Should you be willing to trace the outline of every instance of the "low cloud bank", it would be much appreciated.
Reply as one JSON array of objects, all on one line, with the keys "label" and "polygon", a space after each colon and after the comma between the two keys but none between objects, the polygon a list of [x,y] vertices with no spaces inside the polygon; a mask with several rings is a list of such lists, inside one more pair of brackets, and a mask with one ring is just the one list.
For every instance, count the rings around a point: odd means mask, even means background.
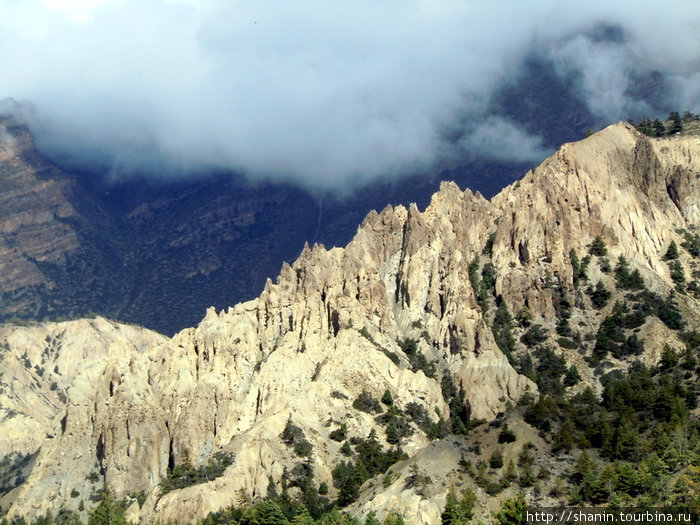
[{"label": "low cloud bank", "polygon": [[[328,2],[303,0],[299,2],[80,0],[0,0],[0,99],[9,97],[32,106],[28,118],[42,147],[52,155],[78,164],[107,166],[114,178],[135,172],[182,173],[221,168],[238,170],[253,178],[291,179],[321,189],[348,187],[368,179],[420,170],[467,155],[528,162],[541,160],[552,148],[506,115],[494,113],[493,98],[499,88],[513,82],[524,60],[534,55],[549,62],[599,120],[610,122],[635,115],[652,114],[669,107],[700,112],[700,4],[691,2],[620,2],[555,3],[546,1],[502,2],[439,0]],[[640,79],[658,78],[657,84],[640,89]]]}]

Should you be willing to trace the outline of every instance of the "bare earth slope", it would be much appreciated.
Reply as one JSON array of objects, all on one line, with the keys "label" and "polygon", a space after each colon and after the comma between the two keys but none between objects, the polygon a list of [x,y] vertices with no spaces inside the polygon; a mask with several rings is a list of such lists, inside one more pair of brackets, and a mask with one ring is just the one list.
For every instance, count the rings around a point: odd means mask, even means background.
[{"label": "bare earth slope", "polygon": [[[537,386],[516,372],[496,343],[491,327],[495,298],[479,305],[468,267],[476,258],[493,265],[495,294],[515,313],[527,306],[537,322],[553,326],[557,306],[551,283],[573,290],[572,249],[582,254],[597,235],[605,241],[612,261],[622,254],[655,292],[667,293],[674,285],[663,257],[671,241],[682,242],[678,229],[693,230],[700,220],[700,145],[697,136],[650,140],[622,122],[577,143],[569,144],[491,201],[445,182],[425,211],[397,206],[370,213],[346,248],[307,247],[293,265],[284,265],[276,283],[268,282],[259,298],[216,313],[212,308],[200,324],[168,339],[146,330],[97,320],[1,329],[0,454],[34,453],[24,481],[2,498],[10,516],[36,516],[61,507],[90,510],[90,494],[103,483],[118,498],[143,491],[147,497],[141,506],[134,498],[128,516],[143,523],[196,520],[219,508],[264,496],[302,461],[280,437],[290,419],[313,447],[311,465],[317,481],[333,485],[331,469],[345,457],[329,433],[345,424],[347,436],[367,437],[373,429],[381,442],[389,439],[386,426],[352,404],[364,391],[379,400],[388,389],[397,407],[423,406],[427,423],[410,422],[413,433],[400,438],[400,446],[412,458],[391,468],[399,479],[415,464],[442,482],[427,492],[407,483],[366,483],[352,511],[402,512],[409,523],[436,523],[446,498],[449,476],[460,456],[453,437],[430,444],[428,424],[440,425],[461,404],[473,418],[491,420]],[[219,450],[231,453],[234,460],[221,477],[161,495],[158,484],[172,467],[185,463],[204,464]],[[691,294],[678,296],[678,305],[692,326],[698,327],[698,299]],[[440,385],[447,376],[462,390],[457,405]],[[595,264],[589,271],[591,280],[608,279]],[[694,267],[686,253],[680,255],[685,268]]]}]

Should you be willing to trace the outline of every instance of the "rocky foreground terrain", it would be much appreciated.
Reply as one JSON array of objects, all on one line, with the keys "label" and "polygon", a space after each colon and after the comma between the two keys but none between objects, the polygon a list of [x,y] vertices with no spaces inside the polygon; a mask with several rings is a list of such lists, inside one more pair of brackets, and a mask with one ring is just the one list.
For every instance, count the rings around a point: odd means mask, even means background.
[{"label": "rocky foreground terrain", "polygon": [[[697,394],[699,329],[698,262],[700,210],[700,140],[696,135],[651,139],[622,122],[577,143],[569,144],[491,200],[445,182],[426,208],[391,206],[368,215],[346,248],[309,247],[253,300],[217,312],[211,308],[199,325],[168,338],[151,331],[98,318],[56,323],[5,325],[0,328],[0,440],[2,507],[8,518],[35,519],[51,511],[84,519],[108,498],[134,523],[193,522],[265,501],[282,509],[299,500],[317,518],[333,504],[360,519],[401,515],[408,524],[439,523],[446,507],[473,496],[470,508],[475,518],[488,521],[504,500],[521,493],[530,504],[625,504],[662,501],[698,505],[700,483]],[[653,490],[641,481],[621,483],[632,464],[665,485]],[[664,464],[663,476],[655,474],[652,453]],[[70,230],[55,240],[71,243]],[[647,392],[654,398],[636,399],[633,393]]]}]

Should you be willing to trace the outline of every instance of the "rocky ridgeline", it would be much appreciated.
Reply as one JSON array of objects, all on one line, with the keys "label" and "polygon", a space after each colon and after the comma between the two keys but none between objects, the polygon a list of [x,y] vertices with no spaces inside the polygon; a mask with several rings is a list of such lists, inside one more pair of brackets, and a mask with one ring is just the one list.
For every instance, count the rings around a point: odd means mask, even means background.
[{"label": "rocky ridgeline", "polygon": [[44,263],[53,263],[75,254],[79,244],[77,234],[70,221],[76,218],[77,213],[65,196],[67,181],[59,176],[50,178],[32,169],[31,163],[19,159],[32,153],[34,145],[31,136],[27,129],[14,121],[0,116],[0,271],[3,277],[0,287],[0,293],[3,297],[2,313],[7,316],[27,307],[33,298],[22,291],[27,288],[41,286],[49,289],[54,285],[41,274],[40,266]]},{"label": "rocky ridgeline", "polygon": [[[98,319],[1,329],[0,446],[1,455],[30,454],[18,484],[0,500],[11,516],[37,516],[62,507],[84,513],[90,509],[103,485],[117,498],[133,497],[126,516],[142,523],[197,520],[220,508],[253,500],[279,489],[301,463],[311,467],[317,484],[325,482],[334,498],[332,469],[345,458],[343,440],[374,435],[383,443],[399,444],[410,459],[397,463],[380,483],[366,482],[350,511],[401,512],[409,523],[436,523],[446,499],[449,476],[460,456],[454,437],[431,442],[460,411],[475,419],[492,420],[538,387],[516,371],[497,344],[492,327],[497,297],[515,313],[526,307],[539,324],[552,327],[556,321],[557,301],[553,288],[575,289],[570,250],[583,254],[597,236],[606,243],[611,261],[622,255],[653,290],[666,293],[675,286],[663,257],[671,241],[684,241],[677,230],[697,227],[700,220],[700,144],[696,136],[650,140],[622,122],[561,150],[491,201],[445,182],[425,211],[398,206],[370,213],[346,248],[306,247],[295,263],[283,267],[276,283],[269,281],[259,298],[219,312],[210,309],[200,324],[168,339],[146,330]],[[206,466],[221,451],[229,458],[222,476],[166,492],[158,484],[179,465]],[[376,408],[360,406],[358,399],[377,401],[388,393],[399,414],[408,407],[415,417],[402,423],[411,430],[397,437]],[[477,292],[472,274],[492,264],[493,288],[485,298]],[[678,298],[680,310],[697,327],[698,300],[691,293]],[[580,365],[585,384],[596,386],[580,354],[561,350],[567,359]],[[663,341],[676,336],[651,321],[642,333]],[[427,489],[419,483],[421,469],[442,482]],[[591,281],[611,279],[596,262],[589,270]],[[446,394],[446,383],[454,385],[452,398]],[[653,361],[661,352],[649,346]]]}]

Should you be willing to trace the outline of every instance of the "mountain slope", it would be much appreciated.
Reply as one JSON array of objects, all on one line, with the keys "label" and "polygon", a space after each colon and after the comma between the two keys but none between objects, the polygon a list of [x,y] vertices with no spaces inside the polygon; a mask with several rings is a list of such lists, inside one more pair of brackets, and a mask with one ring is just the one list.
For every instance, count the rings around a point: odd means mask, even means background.
[{"label": "mountain slope", "polygon": [[3,267],[5,277],[0,284],[0,317],[4,319],[16,317],[39,319],[88,314],[92,305],[111,301],[114,309],[121,304],[120,293],[123,288],[116,270],[121,267],[124,254],[119,248],[120,233],[106,215],[98,200],[80,187],[72,177],[50,163],[37,152],[30,133],[24,125],[11,118],[0,117],[0,208],[2,215],[0,226],[0,263]]},{"label": "mountain slope", "polygon": [[[276,275],[282,262],[296,258],[304,241],[318,241],[336,245],[346,244],[369,209],[391,202],[425,201],[435,190],[442,174],[435,173],[373,183],[353,197],[317,196],[292,184],[247,182],[234,174],[213,174],[175,181],[157,174],[112,181],[103,172],[73,173],[67,168],[63,170],[38,151],[27,128],[15,118],[0,116],[0,164],[1,260],[8,278],[0,284],[0,319],[16,318],[42,320],[80,317],[93,312],[127,322],[133,322],[169,334],[196,323],[211,304],[219,308],[258,296],[268,276]],[[450,171],[449,175],[492,195],[523,171],[520,163],[471,162]],[[486,165],[491,177],[482,179],[476,175]]]},{"label": "mountain slope", "polygon": [[[436,523],[451,484],[477,479],[456,473],[465,452],[482,462],[494,451],[504,417],[519,439],[504,451],[506,461],[517,457],[527,439],[543,454],[536,464],[556,470],[549,440],[543,440],[515,407],[559,388],[570,396],[589,387],[601,392],[601,370],[627,370],[635,358],[657,363],[664,343],[682,346],[680,313],[689,329],[698,329],[698,299],[692,286],[682,285],[664,257],[672,241],[681,246],[698,226],[700,148],[696,136],[651,140],[620,123],[578,143],[570,144],[490,201],[445,182],[422,213],[417,207],[390,206],[368,215],[346,248],[306,247],[293,265],[284,266],[276,283],[268,281],[260,297],[220,312],[210,309],[198,327],[185,329],[168,340],[146,331],[96,320],[3,329],[3,410],[2,430],[14,428],[12,448],[32,454],[30,465],[13,460],[27,478],[3,497],[10,516],[37,516],[61,506],[84,514],[102,481],[118,499],[143,492],[145,500],[133,496],[127,514],[140,522],[196,520],[213,511],[288,488],[294,496],[309,497],[323,481],[331,488],[328,495],[358,514],[400,512],[411,523]],[[606,317],[615,315],[614,299],[635,301],[614,283],[621,272],[605,270],[622,255],[627,266],[624,275],[639,275],[655,305],[636,327],[645,349],[630,358],[615,345],[601,349],[593,342]],[[543,383],[545,357],[552,353],[578,368],[582,380],[569,385]],[[85,340],[72,378],[54,361],[79,351],[66,338]],[[692,283],[697,261],[685,250],[677,256],[686,283]],[[183,487],[178,476],[209,463],[213,473]],[[36,411],[26,415],[11,401],[39,393]],[[482,516],[492,507],[492,492],[476,483]],[[577,259],[598,239],[606,248],[586,261]],[[528,376],[527,359],[538,359],[537,386]],[[463,435],[479,419],[497,422]],[[520,319],[519,327],[507,319],[506,307]],[[665,298],[674,287],[679,291],[671,302]],[[45,392],[61,392],[64,401]]]}]

